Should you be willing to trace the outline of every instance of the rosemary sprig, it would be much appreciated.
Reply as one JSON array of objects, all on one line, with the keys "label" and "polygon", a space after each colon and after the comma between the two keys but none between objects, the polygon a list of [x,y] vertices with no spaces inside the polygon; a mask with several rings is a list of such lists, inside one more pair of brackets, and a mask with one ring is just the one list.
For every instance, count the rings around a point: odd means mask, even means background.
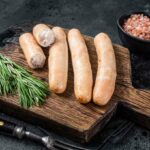
[{"label": "rosemary sprig", "polygon": [[27,108],[33,105],[38,105],[43,104],[48,93],[48,88],[46,84],[42,81],[38,79],[33,76],[27,71],[25,69],[18,65],[14,62],[0,54],[0,95],[4,95],[13,94],[17,92],[19,96],[19,101],[21,105],[22,106]]}]

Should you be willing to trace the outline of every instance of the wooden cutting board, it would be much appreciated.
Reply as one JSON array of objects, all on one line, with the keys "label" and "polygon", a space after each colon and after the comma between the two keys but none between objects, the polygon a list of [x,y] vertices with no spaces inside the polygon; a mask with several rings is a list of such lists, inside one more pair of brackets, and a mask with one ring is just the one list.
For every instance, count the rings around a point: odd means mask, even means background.
[{"label": "wooden cutting board", "polygon": [[[146,127],[150,130],[150,91],[144,90],[135,89],[132,85],[131,80],[131,73],[130,58],[129,54],[128,49],[116,44],[114,46],[117,64],[117,74],[118,72],[116,87],[114,94],[110,102],[106,106],[102,107],[96,105],[92,103],[92,102],[86,105],[79,104],[76,100],[74,94],[73,85],[74,87],[73,80],[74,80],[72,66],[70,58],[69,61],[69,76],[67,89],[64,94],[58,95],[51,93],[46,102],[43,106],[39,107],[34,107],[29,109],[25,109],[19,106],[18,100],[18,96],[0,96],[0,110],[13,116],[21,118],[23,120],[28,121],[32,123],[44,126],[45,128],[49,128],[61,134],[72,138],[81,142],[88,142],[96,133],[102,129],[115,113],[118,107],[119,106],[123,106],[120,112],[130,119],[134,120],[141,125]],[[5,45],[0,52],[2,54],[10,58],[18,64],[22,66],[31,72],[37,77],[47,82],[48,80],[48,74],[47,61],[44,69],[35,70],[31,70],[28,66],[21,49],[17,41],[18,40],[17,36],[19,36],[21,32],[31,31],[33,24],[27,24],[20,27],[14,27],[10,28],[5,32],[0,35],[1,44],[1,45]],[[93,73],[94,81],[95,77],[97,68],[97,58],[95,48],[93,44],[93,38],[88,36],[84,36],[89,52]],[[47,49],[43,50],[48,58],[48,53]]]}]

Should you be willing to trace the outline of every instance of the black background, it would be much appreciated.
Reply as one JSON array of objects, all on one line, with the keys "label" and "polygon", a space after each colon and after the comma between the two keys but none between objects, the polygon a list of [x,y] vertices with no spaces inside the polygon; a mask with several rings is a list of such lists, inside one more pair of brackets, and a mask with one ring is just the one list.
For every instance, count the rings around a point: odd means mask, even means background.
[{"label": "black background", "polygon": [[[61,26],[67,28],[79,28],[83,34],[94,36],[100,32],[104,32],[108,33],[111,37],[113,42],[117,43],[121,43],[117,34],[116,21],[119,16],[125,13],[128,13],[132,11],[145,11],[150,13],[150,0],[73,0],[39,0],[14,0],[16,1],[8,0],[0,0],[0,32],[1,32],[11,25],[15,24],[19,24],[28,21],[42,21],[50,24],[55,25]],[[103,147],[103,150],[111,149],[112,150],[124,150],[128,149],[135,150],[150,150],[150,132],[142,128],[135,124],[132,129],[124,139],[118,144],[114,144],[110,142]],[[46,148],[26,140],[24,141],[19,141],[15,139],[8,137],[0,135],[0,150],[25,150],[23,149],[32,150],[42,150]],[[141,79],[142,74],[138,76],[139,72],[140,66],[143,66],[143,58],[139,58],[139,56],[133,56],[134,62],[142,62],[137,65],[132,67],[135,69],[133,71],[135,75],[135,85],[141,87],[145,87],[145,79]],[[146,79],[146,87],[150,86],[149,82],[150,76],[149,68],[146,68],[144,75]],[[117,117],[110,122],[110,126],[113,126],[117,122],[124,120],[124,118]],[[35,127],[29,124],[29,128],[30,128],[36,131]],[[0,115],[9,118],[3,114]],[[22,124],[28,124],[20,122]]]}]

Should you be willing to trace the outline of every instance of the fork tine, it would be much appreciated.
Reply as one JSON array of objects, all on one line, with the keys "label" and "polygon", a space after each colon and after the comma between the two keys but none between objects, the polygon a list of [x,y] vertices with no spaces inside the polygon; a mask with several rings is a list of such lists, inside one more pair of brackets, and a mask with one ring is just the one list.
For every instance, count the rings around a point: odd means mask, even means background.
[{"label": "fork tine", "polygon": [[127,121],[125,121],[121,123],[119,127],[115,130],[112,136],[115,136],[121,133],[128,128],[128,126],[132,125],[134,123]]},{"label": "fork tine", "polygon": [[64,150],[71,150],[73,149],[67,146],[63,146],[65,145],[59,144],[58,143],[54,145],[54,147],[63,149]]},{"label": "fork tine", "polygon": [[[57,140],[56,139],[54,143],[56,144],[54,144],[56,148],[57,147],[62,148],[62,149],[67,150],[88,150],[90,149],[79,147],[81,146],[76,146],[72,144],[64,142],[64,141]],[[48,135],[49,137],[50,134],[47,130],[42,128],[43,127],[38,126],[38,127],[43,133]]]},{"label": "fork tine", "polygon": [[64,142],[58,141],[55,142],[56,146],[59,145],[57,146],[62,146],[69,149],[66,150],[89,150],[87,148],[79,147],[81,146],[76,146],[72,144]]},{"label": "fork tine", "polygon": [[131,129],[133,128],[134,124],[132,122],[128,122],[125,126],[124,128],[123,126],[123,129],[115,133],[112,137],[115,137],[113,138],[112,138],[111,142],[115,144],[116,143],[120,142]]},{"label": "fork tine", "polygon": [[[107,136],[97,149],[98,150],[100,150],[106,143],[112,139],[113,139],[117,136],[123,132],[127,129],[129,128],[130,129],[135,125],[131,122],[127,121],[122,121],[120,125],[119,125],[117,129],[116,129],[108,136]],[[125,132],[127,133],[126,134],[130,131],[129,130]],[[123,137],[125,135],[124,133]]]}]

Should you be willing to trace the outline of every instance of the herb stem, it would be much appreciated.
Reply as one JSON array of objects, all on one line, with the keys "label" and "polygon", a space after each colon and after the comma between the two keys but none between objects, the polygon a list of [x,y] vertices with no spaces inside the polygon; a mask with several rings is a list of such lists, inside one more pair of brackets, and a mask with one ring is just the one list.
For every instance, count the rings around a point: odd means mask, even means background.
[{"label": "herb stem", "polygon": [[0,95],[5,95],[18,93],[19,97],[19,102],[21,105],[22,106],[26,108],[30,107],[34,105],[39,105],[44,103],[45,101],[45,99],[48,94],[48,88],[47,84],[40,80],[36,78],[27,71],[22,67],[18,65],[14,62],[0,54],[0,72],[1,76],[0,83]]}]

